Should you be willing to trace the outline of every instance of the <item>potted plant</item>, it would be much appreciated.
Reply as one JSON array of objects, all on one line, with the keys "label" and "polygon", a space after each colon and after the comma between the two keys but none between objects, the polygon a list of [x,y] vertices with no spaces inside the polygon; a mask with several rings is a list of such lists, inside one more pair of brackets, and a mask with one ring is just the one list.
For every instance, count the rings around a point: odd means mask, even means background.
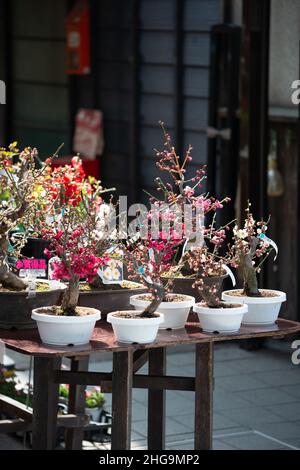
[{"label": "potted plant", "polygon": [[[23,329],[36,327],[30,318],[32,309],[44,305],[53,305],[59,302],[64,285],[56,281],[49,281],[45,280],[36,282],[27,278],[21,278],[16,267],[16,262],[20,257],[20,253],[26,242],[32,222],[39,207],[39,199],[38,194],[39,182],[45,171],[45,166],[39,162],[36,149],[26,148],[20,152],[17,148],[17,142],[10,145],[8,149],[0,148],[0,300],[1,304],[0,315],[0,327],[8,329],[13,328]],[[19,227],[18,237],[13,236]],[[28,264],[29,260],[24,257],[24,263]]]},{"label": "potted plant", "polygon": [[234,244],[232,248],[232,258],[231,262],[232,266],[239,268],[243,282],[243,289],[236,289],[223,292],[222,297],[225,301],[233,302],[237,301],[248,305],[248,310],[243,319],[244,324],[252,325],[256,324],[263,325],[273,324],[277,319],[280,311],[281,305],[286,299],[286,293],[271,289],[259,289],[257,275],[260,271],[262,265],[274,248],[277,254],[277,247],[275,243],[266,236],[267,227],[268,223],[264,221],[255,221],[251,212],[249,204],[246,210],[246,215],[243,228],[235,226],[233,231],[234,235]]},{"label": "potted plant", "polygon": [[[152,239],[149,233],[148,239],[140,240],[132,250],[129,250],[129,263],[128,267],[130,272],[134,272],[140,275],[143,282],[148,288],[148,293],[131,296],[130,302],[137,310],[144,309],[153,309],[153,301],[156,295],[157,301],[156,310],[163,314],[164,318],[163,322],[159,326],[160,329],[174,329],[183,328],[185,324],[190,310],[194,302],[194,297],[184,294],[169,292],[169,284],[163,282],[163,274],[169,271],[174,256],[184,239],[175,232],[174,227],[170,226],[169,232],[160,231],[158,234],[159,239]],[[153,292],[153,284],[155,287],[155,296]]]},{"label": "potted plant", "polygon": [[103,393],[101,392],[101,388],[99,387],[94,387],[85,391],[85,413],[89,415],[90,416],[92,421],[98,422],[99,420],[101,410],[105,402],[105,398]]},{"label": "potted plant", "polygon": [[[185,242],[178,251],[176,261],[168,272],[163,273],[163,281],[169,284],[170,288],[175,292],[195,296],[197,301],[201,300],[200,293],[192,288],[195,281],[195,273],[191,270],[188,262],[190,245],[194,242],[195,235],[199,230],[200,221],[215,214],[217,210],[222,208],[224,204],[230,200],[227,197],[220,201],[205,193],[200,192],[206,179],[206,169],[204,165],[191,174],[190,167],[192,160],[192,145],[188,147],[182,160],[178,155],[175,148],[172,144],[171,136],[166,130],[163,122],[160,122],[164,137],[164,150],[156,150],[157,165],[163,176],[156,179],[157,188],[163,198],[152,197],[151,202],[155,204],[160,204],[162,198],[164,204],[167,200],[169,206],[168,210],[174,219],[176,210],[179,204],[185,214],[185,223],[189,213],[189,229],[190,233],[185,233]],[[227,277],[227,273],[223,270],[220,274],[213,273],[203,281],[209,284],[217,285],[220,292],[223,280]],[[187,178],[187,171],[189,175]]]},{"label": "potted plant", "polygon": [[[105,252],[108,241],[104,239],[98,228],[102,224],[100,208],[104,203],[102,195],[105,191],[101,186],[99,181],[79,177],[77,178],[69,177],[69,170],[76,174],[76,166],[82,164],[78,158],[74,156],[72,168],[61,167],[59,175],[50,172],[44,182],[44,188],[50,201],[46,217],[38,221],[44,237],[49,243],[48,257],[55,257],[52,263],[52,275],[54,279],[64,279],[69,284],[63,294],[61,305],[44,307],[32,310],[32,318],[36,321],[42,341],[47,344],[60,345],[75,345],[87,343],[91,338],[96,321],[100,319],[100,310],[78,305],[81,279],[92,280],[100,268],[106,263],[107,259]],[[101,247],[103,247],[103,253],[100,257]]]},{"label": "potted plant", "polygon": [[203,227],[204,237],[204,242],[202,246],[190,251],[188,260],[190,267],[195,274],[195,280],[194,287],[198,289],[203,300],[194,306],[194,310],[198,315],[202,329],[207,332],[232,333],[239,330],[243,317],[247,310],[247,306],[237,300],[234,302],[226,302],[221,300],[221,296],[217,285],[212,282],[208,284],[205,280],[210,277],[216,279],[223,273],[224,269],[231,261],[231,253],[230,249],[225,250],[224,245],[226,241],[226,233],[229,229],[229,224],[220,228],[215,228],[215,221],[214,219],[208,227]]},{"label": "potted plant", "polygon": [[[105,402],[105,395],[101,392],[101,388],[97,386],[90,388],[85,390],[85,414],[89,415],[94,422],[98,422],[99,420],[101,410]],[[60,384],[59,389],[59,402],[63,408],[67,410],[68,401],[69,397],[69,385],[65,384]]]}]

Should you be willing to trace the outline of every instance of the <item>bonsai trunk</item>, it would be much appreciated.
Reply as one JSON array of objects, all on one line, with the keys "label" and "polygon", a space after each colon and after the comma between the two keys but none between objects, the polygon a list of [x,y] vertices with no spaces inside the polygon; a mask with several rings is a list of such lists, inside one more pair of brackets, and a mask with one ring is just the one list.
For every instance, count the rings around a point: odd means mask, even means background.
[{"label": "bonsai trunk", "polygon": [[141,317],[149,317],[151,318],[156,311],[162,301],[164,297],[165,290],[163,286],[163,285],[156,283],[153,282],[153,284],[148,283],[145,281],[147,285],[153,289],[154,289],[155,293],[155,297],[152,301],[145,309],[141,314]]},{"label": "bonsai trunk", "polygon": [[219,308],[223,305],[217,293],[212,291],[212,289],[214,290],[218,288],[215,286],[208,286],[204,283],[202,288],[198,290],[201,292],[200,293],[206,304],[208,308]]},{"label": "bonsai trunk", "polygon": [[64,315],[76,315],[76,308],[78,303],[79,295],[79,277],[77,276],[72,276],[70,280],[69,281],[67,289],[64,292],[62,302],[62,308]]},{"label": "bonsai trunk", "polygon": [[247,296],[254,297],[260,297],[261,295],[258,289],[258,285],[255,267],[253,267],[251,253],[242,257],[240,265],[242,270],[243,282],[243,294]]},{"label": "bonsai trunk", "polygon": [[5,288],[11,289],[16,291],[25,290],[28,285],[15,274],[10,271],[7,262],[8,248],[9,244],[7,234],[2,234],[0,237],[0,284]]}]

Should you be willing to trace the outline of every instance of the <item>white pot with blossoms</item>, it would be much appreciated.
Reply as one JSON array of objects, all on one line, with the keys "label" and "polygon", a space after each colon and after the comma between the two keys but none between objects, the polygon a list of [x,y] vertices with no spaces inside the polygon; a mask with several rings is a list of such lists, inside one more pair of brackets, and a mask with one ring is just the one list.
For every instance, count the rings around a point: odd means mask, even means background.
[{"label": "white pot with blossoms", "polygon": [[276,244],[271,239],[266,236],[267,226],[267,222],[263,221],[255,221],[251,213],[249,204],[246,210],[246,216],[243,228],[234,227],[234,243],[231,250],[231,266],[241,269],[240,270],[243,281],[243,288],[225,291],[222,294],[222,299],[228,302],[241,302],[248,306],[248,312],[244,315],[243,324],[252,325],[267,325],[274,324],[278,317],[282,303],[286,300],[286,293],[271,289],[259,289],[257,275],[260,271],[262,265],[274,249],[275,253],[275,260],[278,252]]}]

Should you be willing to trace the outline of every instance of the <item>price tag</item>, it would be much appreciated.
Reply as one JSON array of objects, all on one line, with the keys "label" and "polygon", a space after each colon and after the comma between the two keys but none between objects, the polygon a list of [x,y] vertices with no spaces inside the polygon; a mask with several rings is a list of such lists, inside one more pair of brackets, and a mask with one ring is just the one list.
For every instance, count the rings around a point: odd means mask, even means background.
[{"label": "price tag", "polygon": [[123,262],[119,259],[113,258],[109,260],[107,264],[98,270],[98,274],[104,284],[118,284],[122,282],[123,280]]}]

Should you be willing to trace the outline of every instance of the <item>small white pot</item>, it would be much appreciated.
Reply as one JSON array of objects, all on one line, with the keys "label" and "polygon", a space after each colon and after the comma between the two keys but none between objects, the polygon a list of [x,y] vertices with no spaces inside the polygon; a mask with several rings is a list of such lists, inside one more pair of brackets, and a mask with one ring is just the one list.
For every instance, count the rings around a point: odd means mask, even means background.
[{"label": "small white pot", "polygon": [[[150,343],[154,341],[157,335],[159,324],[163,323],[163,314],[156,312],[158,316],[153,318],[123,318],[115,316],[115,315],[120,312],[116,311],[117,312],[112,312],[107,315],[107,321],[112,324],[113,330],[116,337],[118,341],[125,343],[138,343],[142,344],[146,343]],[[130,310],[127,312],[139,314],[143,311],[135,311]]]},{"label": "small white pot", "polygon": [[86,407],[85,410],[85,414],[90,416],[91,421],[98,422],[99,422],[100,410],[101,409],[97,407],[93,408],[90,408]]},{"label": "small white pot", "polygon": [[278,295],[270,297],[258,297],[238,296],[232,295],[232,292],[241,292],[240,288],[234,290],[224,291],[222,294],[222,299],[228,302],[239,302],[248,305],[248,312],[244,316],[242,323],[248,325],[268,325],[272,324],[277,320],[282,302],[286,301],[286,294],[283,292],[270,289],[263,289],[263,291],[276,293]]},{"label": "small white pot", "polygon": [[90,311],[91,314],[83,316],[62,316],[40,313],[48,307],[42,307],[33,310],[31,317],[32,319],[36,320],[38,329],[42,342],[51,345],[65,346],[68,345],[79,345],[86,344],[90,341],[96,321],[100,320],[101,316],[100,311],[92,308],[84,307],[77,307],[77,309],[82,309]]},{"label": "small white pot", "polygon": [[206,306],[202,303],[196,303],[193,309],[197,314],[202,328],[205,332],[233,333],[238,331],[241,325],[242,319],[248,308],[247,305],[238,304],[236,301],[235,303],[238,307],[226,308],[210,308]]},{"label": "small white pot", "polygon": [[[164,316],[164,321],[160,324],[159,329],[177,329],[184,328],[186,322],[191,308],[195,303],[195,298],[191,296],[185,295],[186,300],[179,302],[161,302],[158,308],[158,312],[162,313]],[[141,294],[137,294],[130,297],[130,304],[139,310],[144,309],[150,304],[150,301],[144,300],[139,299]]]}]

